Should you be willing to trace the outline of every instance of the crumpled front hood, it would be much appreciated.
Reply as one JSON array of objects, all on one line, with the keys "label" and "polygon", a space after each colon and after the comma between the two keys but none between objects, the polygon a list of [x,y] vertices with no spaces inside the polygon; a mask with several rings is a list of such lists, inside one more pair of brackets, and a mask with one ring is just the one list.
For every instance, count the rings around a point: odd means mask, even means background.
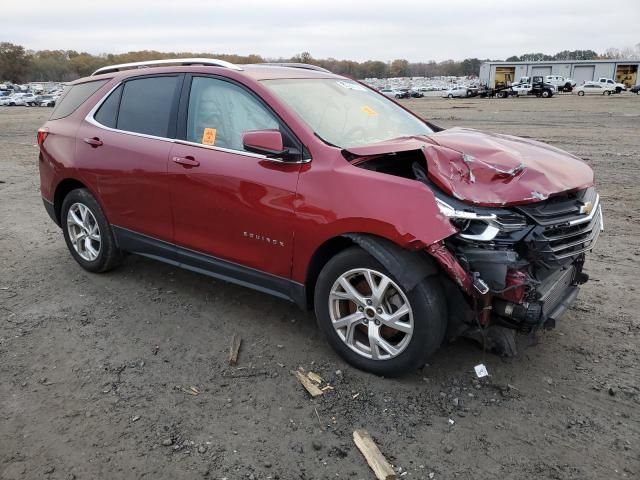
[{"label": "crumpled front hood", "polygon": [[424,151],[427,161],[429,178],[446,192],[465,202],[486,206],[500,206],[535,202],[565,191],[585,188],[593,184],[593,170],[580,159],[568,153],[537,141],[506,135],[486,133],[470,129],[454,128],[436,133],[430,137],[436,145],[425,145]]},{"label": "crumpled front hood", "polygon": [[587,164],[571,154],[537,141],[506,135],[487,133],[465,128],[453,128],[438,132],[428,137],[411,137],[364,147],[349,148],[349,152],[358,156],[364,156],[421,149],[426,157],[428,177],[446,193],[468,203],[484,206],[504,206],[536,202],[562,192],[585,188],[593,184],[593,172]]}]

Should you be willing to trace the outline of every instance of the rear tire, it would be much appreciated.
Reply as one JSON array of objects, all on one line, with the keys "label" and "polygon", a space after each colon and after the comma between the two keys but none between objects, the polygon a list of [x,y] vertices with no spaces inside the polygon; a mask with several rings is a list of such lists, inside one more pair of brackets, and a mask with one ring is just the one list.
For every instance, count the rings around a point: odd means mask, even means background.
[{"label": "rear tire", "polygon": [[65,197],[62,205],[60,221],[67,246],[72,256],[85,270],[96,273],[105,272],[114,268],[121,262],[122,256],[116,245],[113,233],[101,208],[94,196],[87,189],[74,189]]},{"label": "rear tire", "polygon": [[579,91],[578,94],[578,96],[583,96],[585,95],[584,91]]},{"label": "rear tire", "polygon": [[605,96],[609,96],[611,95],[611,91],[607,90],[605,90],[604,94]]},{"label": "rear tire", "polygon": [[[315,290],[315,311],[318,324],[330,344],[342,358],[355,367],[381,376],[396,377],[412,371],[424,364],[428,356],[436,351],[444,338],[446,327],[446,304],[443,291],[437,276],[427,277],[410,291],[406,291],[395,278],[370,254],[358,247],[352,247],[339,253],[326,264],[318,278]],[[350,297],[343,281],[349,282],[357,296]],[[384,291],[379,296],[375,296],[370,282],[379,282],[375,287]],[[333,327],[349,317],[351,318],[346,325]],[[400,315],[393,322],[388,319],[394,315]],[[388,326],[397,325],[401,330]],[[383,282],[389,286],[383,288]]]}]

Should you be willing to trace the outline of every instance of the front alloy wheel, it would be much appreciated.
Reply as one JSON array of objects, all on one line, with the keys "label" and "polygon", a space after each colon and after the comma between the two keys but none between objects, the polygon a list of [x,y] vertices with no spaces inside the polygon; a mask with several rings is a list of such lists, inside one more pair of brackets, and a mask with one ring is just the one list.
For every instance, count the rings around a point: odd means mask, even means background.
[{"label": "front alloy wheel", "polygon": [[376,360],[383,360],[393,358],[405,350],[411,339],[413,331],[413,313],[407,297],[395,283],[383,273],[370,269],[354,269],[344,273],[334,282],[329,299],[330,306],[329,313],[333,327],[342,341],[352,350],[363,357]]},{"label": "front alloy wheel", "polygon": [[[429,355],[436,351],[443,340],[446,328],[446,303],[438,275],[428,276],[408,290],[375,258],[359,247],[354,246],[342,251],[328,261],[318,276],[314,294],[314,306],[318,324],[328,341],[338,354],[355,367],[380,375],[391,377],[402,375],[423,365]],[[421,256],[416,255],[416,262],[425,261]]]}]

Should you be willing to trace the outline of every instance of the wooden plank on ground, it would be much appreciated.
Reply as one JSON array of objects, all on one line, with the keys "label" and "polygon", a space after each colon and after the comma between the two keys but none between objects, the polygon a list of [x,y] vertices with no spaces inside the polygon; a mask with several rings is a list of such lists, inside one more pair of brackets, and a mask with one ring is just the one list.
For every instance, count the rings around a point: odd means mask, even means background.
[{"label": "wooden plank on ground", "polygon": [[357,430],[353,432],[353,438],[356,445],[363,455],[376,476],[377,480],[396,480],[396,475],[392,467],[380,451],[369,433],[364,430]]},{"label": "wooden plank on ground", "polygon": [[231,340],[229,356],[229,365],[233,366],[237,365],[238,357],[241,343],[241,339],[239,335],[234,334]]},{"label": "wooden plank on ground", "polygon": [[301,371],[295,371],[294,373],[300,382],[312,397],[316,397],[325,393],[314,383]]}]

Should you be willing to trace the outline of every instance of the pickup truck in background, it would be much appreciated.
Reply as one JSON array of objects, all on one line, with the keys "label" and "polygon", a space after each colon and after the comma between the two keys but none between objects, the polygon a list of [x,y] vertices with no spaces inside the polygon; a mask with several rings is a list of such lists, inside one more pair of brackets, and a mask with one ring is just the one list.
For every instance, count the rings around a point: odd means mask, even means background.
[{"label": "pickup truck in background", "polygon": [[626,87],[624,84],[615,82],[614,80],[606,78],[607,77],[601,77],[598,79],[598,83],[605,84],[610,87],[611,87],[612,92],[617,93],[621,93],[622,91],[626,91]]},{"label": "pickup truck in background", "polygon": [[[570,78],[566,78],[562,76],[556,75],[548,75],[544,77],[544,83],[549,84],[554,86],[558,92],[571,92],[576,85],[576,82]],[[518,84],[529,84],[532,82],[532,78],[528,76],[523,76],[525,77],[520,77]]]}]

